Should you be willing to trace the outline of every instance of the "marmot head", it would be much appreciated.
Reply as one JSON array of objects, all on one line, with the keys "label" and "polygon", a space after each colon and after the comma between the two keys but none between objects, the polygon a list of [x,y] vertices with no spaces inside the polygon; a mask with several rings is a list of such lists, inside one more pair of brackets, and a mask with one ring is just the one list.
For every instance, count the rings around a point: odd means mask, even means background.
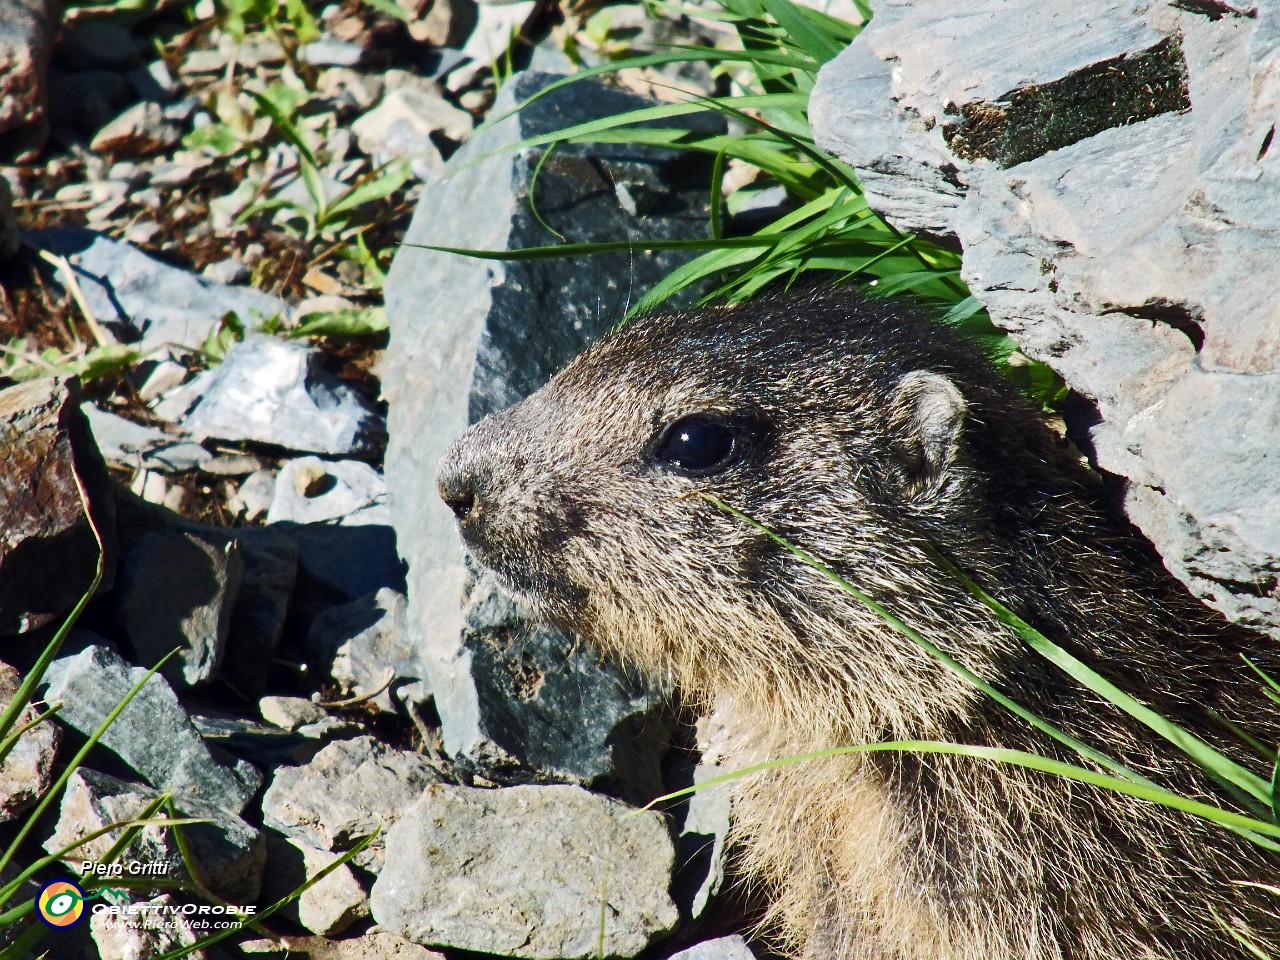
[{"label": "marmot head", "polygon": [[[990,407],[1011,402],[982,356],[935,323],[915,318],[888,304],[829,294],[640,319],[590,348],[533,396],[474,425],[448,452],[439,471],[439,487],[474,558],[497,572],[539,613],[687,688],[710,689],[730,684],[785,686],[796,672],[829,674],[842,685],[882,685],[899,692],[905,676],[949,686],[934,660],[766,536],[699,495],[711,494],[823,559],[871,595],[946,620],[966,596],[938,586],[939,576],[921,573],[931,565],[923,540],[959,551],[1000,523],[985,507],[991,498],[982,474],[972,469],[974,443],[1004,445],[989,435]],[[979,667],[993,652],[974,649],[969,665]]]}]

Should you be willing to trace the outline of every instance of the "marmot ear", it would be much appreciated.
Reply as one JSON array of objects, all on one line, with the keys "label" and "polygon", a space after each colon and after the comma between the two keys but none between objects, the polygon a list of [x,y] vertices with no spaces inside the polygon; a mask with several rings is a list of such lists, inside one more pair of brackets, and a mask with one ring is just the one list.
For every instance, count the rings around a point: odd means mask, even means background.
[{"label": "marmot ear", "polygon": [[953,466],[967,409],[965,399],[952,381],[941,374],[921,370],[905,374],[896,386],[889,411],[888,427],[905,497],[931,495],[941,489]]}]

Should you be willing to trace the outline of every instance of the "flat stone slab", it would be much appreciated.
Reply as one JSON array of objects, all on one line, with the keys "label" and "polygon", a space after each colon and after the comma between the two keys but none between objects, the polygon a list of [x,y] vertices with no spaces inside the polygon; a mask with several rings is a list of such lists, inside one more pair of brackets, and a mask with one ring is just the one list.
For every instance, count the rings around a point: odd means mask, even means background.
[{"label": "flat stone slab", "polygon": [[[242,760],[226,766],[212,754],[164,677],[158,674],[153,676],[107,729],[98,743],[115,753],[155,789],[171,791],[180,807],[192,802],[240,814],[261,784],[261,774]],[[146,673],[143,668],[130,667],[112,648],[92,644],[76,655],[55,660],[45,675],[45,700],[64,702],[57,718],[85,735],[91,734]]]},{"label": "flat stone slab", "polygon": [[38,247],[68,258],[92,315],[122,342],[135,342],[145,352],[170,343],[197,349],[226,313],[233,312],[248,326],[289,312],[284,301],[250,288],[221,285],[156,259],[128,243],[80,228],[58,228],[30,234],[27,239]]},{"label": "flat stone slab", "polygon": [[330,743],[304,766],[278,768],[262,800],[263,823],[306,845],[322,850],[343,851],[378,828],[383,833],[354,859],[359,864],[377,871],[381,867],[388,830],[428,785],[438,782],[440,777],[424,756],[394,749],[368,736]]},{"label": "flat stone slab", "polygon": [[626,805],[572,786],[526,786],[488,790],[439,784],[430,786],[404,814],[388,834],[386,863],[370,897],[373,915],[382,928],[416,942],[515,957],[576,960],[606,956],[631,957],[676,926],[680,916],[668,893],[675,854],[665,819],[655,812],[638,813]]}]

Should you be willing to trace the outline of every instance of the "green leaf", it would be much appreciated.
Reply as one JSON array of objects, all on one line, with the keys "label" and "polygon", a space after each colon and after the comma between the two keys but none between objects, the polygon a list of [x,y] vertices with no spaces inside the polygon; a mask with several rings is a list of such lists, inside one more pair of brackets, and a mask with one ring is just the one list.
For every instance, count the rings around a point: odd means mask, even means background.
[{"label": "green leaf", "polygon": [[362,0],[371,8],[408,24],[412,23],[413,19],[408,12],[393,0]]},{"label": "green leaf", "polygon": [[366,307],[361,308],[314,312],[304,315],[298,325],[287,332],[291,338],[321,336],[345,339],[354,339],[375,336],[386,332],[389,324],[383,307]]},{"label": "green leaf", "polygon": [[[382,200],[390,196],[403,187],[411,175],[409,165],[401,160],[396,160],[372,172],[358,184],[339,196],[327,209],[326,220],[354,211],[367,204]],[[322,220],[320,227],[326,226],[326,222]]]}]

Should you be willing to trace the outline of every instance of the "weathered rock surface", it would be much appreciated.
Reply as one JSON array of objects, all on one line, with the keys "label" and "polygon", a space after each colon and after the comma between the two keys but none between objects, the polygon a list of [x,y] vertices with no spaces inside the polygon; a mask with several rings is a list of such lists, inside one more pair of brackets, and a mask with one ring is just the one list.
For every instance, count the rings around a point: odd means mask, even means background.
[{"label": "weathered rock surface", "polygon": [[61,617],[70,610],[91,585],[100,552],[90,521],[96,526],[106,545],[104,587],[110,585],[114,566],[115,543],[113,502],[104,466],[78,407],[78,391],[73,381],[39,380],[0,390],[0,514],[5,518],[0,534],[0,635],[24,632]]},{"label": "weathered rock surface", "polygon": [[60,228],[30,234],[29,239],[38,246],[69,259],[89,308],[95,318],[121,341],[137,342],[143,352],[170,343],[197,348],[228,311],[237,314],[246,324],[289,312],[283,301],[250,288],[225,286],[208,282],[194,274],[162,262],[128,244],[82,228]]},{"label": "weathered rock surface", "polygon": [[322,354],[313,347],[251,332],[228,351],[223,361],[165,398],[155,412],[166,419],[182,420],[185,430],[199,438],[212,437],[228,441],[254,441],[302,451],[339,456],[370,455],[383,436],[382,420],[356,391],[322,367]]},{"label": "weathered rock surface", "polygon": [[754,960],[754,955],[741,936],[734,935],[703,942],[673,955],[669,960]]},{"label": "weathered rock surface", "polygon": [[276,478],[273,497],[266,518],[267,523],[289,522],[300,523],[336,522],[345,525],[389,524],[390,518],[385,485],[382,475],[367,464],[359,461],[324,461],[317,457],[302,457],[286,462]]},{"label": "weathered rock surface", "polygon": [[547,777],[584,784],[606,779],[631,800],[645,800],[662,793],[659,763],[669,744],[668,718],[664,699],[631,676],[602,664],[600,655],[557,630],[531,621],[489,572],[481,572],[473,584],[464,609],[465,623],[461,640],[472,688],[441,687],[431,668],[434,702],[444,727],[445,745],[464,767],[469,765],[492,779],[511,783]]},{"label": "weathered rock surface", "polygon": [[1232,619],[1280,635],[1280,456],[1276,456],[1280,401],[1280,311],[1273,291],[1280,282],[1280,151],[1272,146],[1280,94],[1280,76],[1273,50],[1280,9],[1271,2],[1254,5],[981,0],[958,11],[944,0],[887,0],[854,44],[823,70],[810,107],[818,141],[858,169],[871,204],[901,228],[956,237],[964,247],[963,277],[994,319],[1097,409],[1081,438],[1102,469],[1126,479],[1126,513],[1156,545],[1171,570]]},{"label": "weathered rock surface", "polygon": [[244,565],[236,539],[215,545],[182,530],[149,531],[122,554],[115,598],[115,617],[120,637],[130,646],[134,663],[151,667],[174,648],[180,652],[160,670],[171,683],[180,687],[196,686],[214,679],[225,652],[234,608],[242,580]]},{"label": "weathered rock surface", "polygon": [[59,17],[57,5],[47,0],[3,0],[0,4],[0,158],[7,162],[23,162],[31,160],[44,143],[49,129],[46,115],[47,96],[45,82]]},{"label": "weathered rock surface", "polygon": [[262,799],[263,823],[303,843],[322,850],[344,851],[379,827],[383,833],[354,859],[357,863],[377,871],[381,867],[388,828],[396,822],[429,784],[437,783],[440,777],[426,759],[416,754],[395,750],[368,736],[329,744],[304,766],[279,768]]},{"label": "weathered rock surface", "polygon": [[[195,802],[217,809],[240,813],[261,784],[261,775],[243,760],[228,767],[211,753],[163,676],[154,675],[107,729],[99,742],[117,755],[156,789],[171,791],[180,808]],[[45,699],[64,701],[58,719],[84,734],[91,734],[147,671],[129,666],[112,649],[94,644],[72,656],[60,658],[51,665],[45,677]]]},{"label": "weathered rock surface", "polygon": [[[388,833],[386,863],[371,894],[372,913],[382,928],[427,945],[448,946],[506,956],[571,960],[599,956],[632,956],[675,926],[679,915],[667,892],[675,853],[663,816],[650,812],[638,814],[627,806],[573,786],[529,786],[487,790],[439,784],[429,787]],[[602,897],[607,899],[601,951]]]},{"label": "weathered rock surface", "polygon": [[[358,919],[368,916],[368,896],[349,864],[343,864],[305,891],[281,912],[309,931],[326,937],[342,932]],[[338,858],[339,854],[318,850],[290,839],[273,837],[268,840],[268,866],[264,881],[263,899],[271,903],[283,898]]]},{"label": "weathered rock surface", "polygon": [[[488,759],[542,762],[540,751],[556,775],[584,780],[617,773],[612,761],[613,721],[634,718],[637,691],[559,634],[532,627],[516,614],[496,616],[483,623],[462,609],[470,578],[454,528],[454,518],[435,493],[434,474],[444,450],[470,423],[525,396],[623,315],[633,296],[678,265],[680,256],[643,254],[511,263],[475,260],[410,246],[431,244],[499,250],[557,242],[529,210],[530,184],[542,150],[503,153],[464,165],[506,144],[648,102],[588,80],[556,92],[474,138],[449,162],[447,186],[427,189],[391,270],[385,293],[392,334],[383,367],[383,390],[390,403],[387,481],[401,554],[409,563],[410,622],[429,632],[418,641],[425,645],[448,752],[485,767]],[[538,209],[569,242],[706,235],[706,170],[650,148],[565,145],[548,156],[537,181]],[[578,703],[558,705],[561,742],[553,749],[525,736],[544,737],[546,726],[511,716],[540,710],[539,698],[573,687]],[[505,85],[494,110],[504,112],[553,81],[549,75],[517,74]],[[647,211],[627,212],[617,188],[650,193],[657,202]],[[518,654],[505,661],[501,653],[508,633],[517,638]]]},{"label": "weathered rock surface", "polygon": [[[381,689],[369,702],[380,711],[394,713],[396,708],[391,696],[400,693],[402,680],[411,683],[426,680],[427,672],[420,649],[413,644],[407,618],[407,606],[403,594],[384,588],[375,594],[323,612],[315,618],[308,634],[307,644],[309,652],[341,688],[345,697],[367,695]],[[418,699],[424,699],[428,692],[422,684],[414,692]]]},{"label": "weathered rock surface", "polygon": [[[197,802],[179,810],[180,815],[202,818],[209,821],[180,827],[202,883],[213,893],[236,904],[256,901],[267,853],[264,836],[240,818],[223,810],[208,808]],[[160,796],[159,791],[82,767],[72,774],[63,796],[57,828],[44,845],[47,852],[55,852],[106,826],[141,817],[146,807]],[[121,855],[120,864],[163,865],[164,873],[141,876],[160,876],[173,882],[191,880],[172,827],[145,826]],[[67,859],[70,864],[103,858],[119,836],[118,831],[85,842]]]},{"label": "weathered rock surface", "polygon": [[[177,538],[197,545],[209,565],[195,557],[195,548],[185,550],[198,567],[194,574],[198,580],[203,569],[205,586],[212,589],[213,582],[208,575],[227,556],[235,554],[242,569],[238,588],[234,593],[225,640],[216,674],[246,698],[260,697],[265,688],[269,664],[276,651],[285,623],[297,574],[299,547],[292,537],[277,529],[248,527],[228,528],[197,523],[123,493],[116,498],[120,532],[126,553],[148,540]],[[210,599],[225,598],[230,590],[225,583],[206,595]],[[161,597],[154,602],[157,608],[173,607],[169,599]]]},{"label": "weathered rock surface", "polygon": [[[0,824],[14,819],[23,811],[35,804],[52,783],[54,761],[60,740],[59,729],[53,722],[45,721],[23,734],[0,766]],[[10,665],[0,662],[0,713],[9,707],[22,681],[22,676]],[[22,726],[34,719],[39,713],[29,705],[18,718],[17,725]]]}]

